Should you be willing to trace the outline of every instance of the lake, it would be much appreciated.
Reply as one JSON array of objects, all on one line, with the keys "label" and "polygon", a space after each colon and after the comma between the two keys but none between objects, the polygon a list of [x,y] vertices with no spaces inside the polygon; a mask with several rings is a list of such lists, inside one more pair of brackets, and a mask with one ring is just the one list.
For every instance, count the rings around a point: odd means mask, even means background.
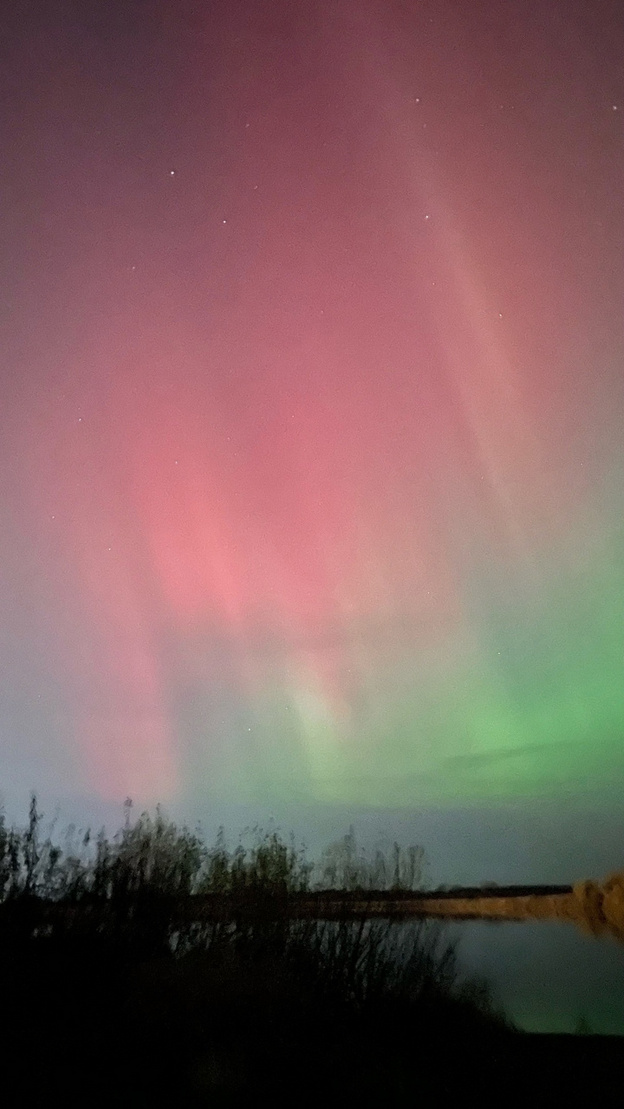
[{"label": "lake", "polygon": [[624,945],[609,936],[595,937],[585,935],[571,924],[556,921],[498,922],[477,921],[451,921],[445,929],[446,937],[459,937],[457,952],[459,966],[466,975],[477,974],[487,979],[497,1002],[520,1029],[533,1032],[571,1032],[576,1030],[580,1019],[584,1018],[593,1033],[624,1035]]}]

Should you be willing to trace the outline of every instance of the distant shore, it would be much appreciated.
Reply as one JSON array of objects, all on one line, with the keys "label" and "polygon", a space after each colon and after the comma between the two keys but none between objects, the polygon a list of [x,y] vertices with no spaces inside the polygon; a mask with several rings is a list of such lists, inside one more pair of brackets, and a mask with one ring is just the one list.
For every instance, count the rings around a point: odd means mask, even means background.
[{"label": "distant shore", "polygon": [[573,886],[559,885],[465,887],[428,891],[320,891],[298,896],[298,907],[302,915],[317,915],[327,917],[340,917],[346,914],[400,918],[418,917],[512,921],[543,920],[569,921],[585,932],[593,935],[610,934],[624,942],[624,882],[620,873],[601,883],[586,881]]},{"label": "distant shore", "polygon": [[[459,887],[442,890],[413,891],[407,890],[352,890],[326,889],[296,892],[254,900],[213,892],[173,899],[170,906],[172,917],[180,922],[222,920],[257,914],[289,917],[296,919],[392,918],[398,921],[421,918],[505,921],[554,920],[570,922],[589,935],[609,934],[624,942],[624,884],[618,875],[602,883],[584,882],[573,887],[568,885],[531,885],[496,887]],[[88,898],[80,904],[46,903],[41,906],[48,920],[67,913],[71,916],[109,911],[105,905],[89,904]]]}]

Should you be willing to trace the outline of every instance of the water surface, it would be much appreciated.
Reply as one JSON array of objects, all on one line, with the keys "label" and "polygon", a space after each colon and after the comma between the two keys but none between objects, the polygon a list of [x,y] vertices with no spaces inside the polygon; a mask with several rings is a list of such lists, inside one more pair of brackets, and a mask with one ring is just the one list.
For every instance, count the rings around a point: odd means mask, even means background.
[{"label": "water surface", "polygon": [[570,924],[556,921],[520,922],[456,921],[448,925],[447,937],[459,937],[457,953],[459,965],[466,974],[477,974],[487,979],[497,1002],[522,1030],[540,1032],[577,1032],[580,1019],[584,1020],[592,1032],[624,1035],[624,945],[609,936],[596,938],[585,935]]}]

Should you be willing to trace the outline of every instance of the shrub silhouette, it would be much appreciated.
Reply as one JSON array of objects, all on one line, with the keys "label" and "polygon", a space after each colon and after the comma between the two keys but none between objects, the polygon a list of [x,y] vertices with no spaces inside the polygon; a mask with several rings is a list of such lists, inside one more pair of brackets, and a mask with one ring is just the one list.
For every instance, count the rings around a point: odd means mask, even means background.
[{"label": "shrub silhouette", "polygon": [[624,871],[618,871],[607,877],[602,886],[603,893],[602,902],[602,912],[608,925],[619,937],[624,937]]},{"label": "shrub silhouette", "polygon": [[579,924],[594,935],[609,932],[620,939],[624,939],[624,872],[620,871],[611,874],[601,884],[588,879],[573,886],[573,894],[578,906]]},{"label": "shrub silhouette", "polygon": [[[222,828],[212,849],[207,849],[200,833],[168,821],[160,808],[131,822],[128,802],[124,827],[111,838],[69,828],[63,848],[42,833],[42,818],[33,795],[26,829],[8,829],[0,819],[0,970],[3,982],[5,1059],[17,1058],[23,1038],[42,1044],[38,1072],[47,1095],[56,1082],[67,1097],[78,1096],[85,1075],[98,1075],[98,1089],[111,1091],[121,1085],[142,1103],[166,1096],[190,1106],[260,1088],[285,1093],[303,1078],[319,1097],[328,1083],[345,1095],[377,1089],[379,1098],[401,1097],[411,1089],[413,1044],[452,1037],[468,1071],[478,1063],[478,1044],[506,1030],[505,1020],[495,1012],[484,983],[462,981],[453,944],[445,943],[443,926],[425,921],[397,924],[377,919],[300,920],[272,911],[294,894],[312,888],[315,869],[293,842],[285,843],[276,830],[249,829],[231,851]],[[395,849],[388,860],[378,850],[367,867],[350,829],[342,862],[330,876],[354,889],[383,876],[390,887],[416,877],[416,857]],[[230,899],[223,919],[201,918],[202,896]],[[69,1029],[75,1055],[67,1062],[66,1043]],[[327,853],[320,867],[320,881],[327,872]]]}]

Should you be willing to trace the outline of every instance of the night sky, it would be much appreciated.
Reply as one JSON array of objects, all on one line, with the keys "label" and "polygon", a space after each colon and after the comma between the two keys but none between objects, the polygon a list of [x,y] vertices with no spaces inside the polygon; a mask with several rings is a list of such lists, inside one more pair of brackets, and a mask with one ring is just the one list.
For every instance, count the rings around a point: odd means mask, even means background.
[{"label": "night sky", "polygon": [[9,804],[35,789],[68,805],[166,804],[184,812],[316,814],[319,832],[360,814],[405,822],[413,811],[460,857],[469,827],[483,849],[469,878],[564,879],[571,821],[602,830],[600,863],[622,866],[622,845],[609,838],[624,808],[624,15],[621,0],[4,0],[0,20],[0,786]]}]

